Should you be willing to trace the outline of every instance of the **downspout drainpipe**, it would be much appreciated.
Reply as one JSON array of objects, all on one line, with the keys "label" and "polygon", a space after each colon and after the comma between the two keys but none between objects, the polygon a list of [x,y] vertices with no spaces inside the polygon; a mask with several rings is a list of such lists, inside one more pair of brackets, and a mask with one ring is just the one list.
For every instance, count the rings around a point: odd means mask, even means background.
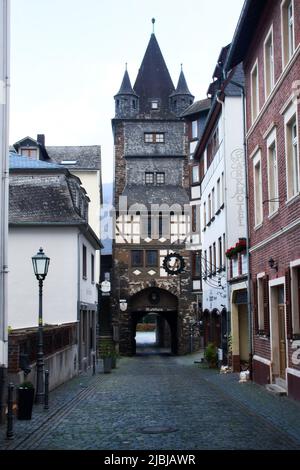
[{"label": "downspout drainpipe", "polygon": [[0,175],[1,179],[0,186],[0,204],[1,208],[0,221],[0,316],[0,416],[0,423],[4,417],[5,401],[6,380],[8,364],[8,305],[7,301],[8,289],[8,225],[9,221],[8,212],[9,208],[8,204],[9,188],[9,146],[8,142],[9,126],[9,99],[10,77],[9,78],[10,64],[9,56],[10,50],[10,45],[9,41],[10,35],[10,0],[1,0],[0,4],[1,12],[1,18],[0,33],[2,36],[0,43],[2,43],[0,54],[2,62],[0,65],[0,85],[2,89],[0,92],[0,123],[1,127],[0,132],[0,166],[1,164]]},{"label": "downspout drainpipe", "polygon": [[246,241],[247,249],[246,247],[247,261],[247,302],[248,324],[249,333],[248,337],[249,345],[250,379],[252,380],[252,375],[253,371],[252,364],[252,360],[254,348],[253,342],[252,323],[251,293],[251,286],[250,263],[250,259],[249,246],[250,242],[249,219],[249,204],[248,181],[247,151],[246,138],[246,120],[245,91],[245,87],[239,83],[229,79],[229,82],[241,89],[241,93],[243,106],[243,144],[244,148],[245,182],[245,203],[246,207],[245,211],[246,221]]}]

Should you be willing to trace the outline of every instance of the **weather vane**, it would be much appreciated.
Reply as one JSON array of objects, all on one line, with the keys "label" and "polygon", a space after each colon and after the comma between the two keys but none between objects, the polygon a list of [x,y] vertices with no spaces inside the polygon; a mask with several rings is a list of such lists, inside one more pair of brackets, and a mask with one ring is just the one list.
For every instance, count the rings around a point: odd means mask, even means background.
[{"label": "weather vane", "polygon": [[152,18],[153,30],[153,35],[154,33],[154,28],[155,22],[155,18]]}]

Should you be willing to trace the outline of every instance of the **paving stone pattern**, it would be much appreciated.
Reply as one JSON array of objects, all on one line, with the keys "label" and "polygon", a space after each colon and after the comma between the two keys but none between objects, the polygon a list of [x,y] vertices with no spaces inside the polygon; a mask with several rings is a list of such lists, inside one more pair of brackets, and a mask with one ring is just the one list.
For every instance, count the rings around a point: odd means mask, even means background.
[{"label": "paving stone pattern", "polygon": [[[100,369],[94,377],[88,374],[74,379],[51,393],[50,401],[51,409],[47,412],[35,405],[33,419],[29,421],[15,421],[15,441],[5,441],[5,428],[0,428],[0,449],[54,449],[171,450],[216,449],[300,449],[300,404],[285,397],[275,397],[263,388],[252,383],[238,384],[238,374],[223,375],[194,363],[198,355],[179,357],[148,354],[119,360],[118,368],[105,375]],[[173,432],[145,433],[145,428],[152,430]]]}]

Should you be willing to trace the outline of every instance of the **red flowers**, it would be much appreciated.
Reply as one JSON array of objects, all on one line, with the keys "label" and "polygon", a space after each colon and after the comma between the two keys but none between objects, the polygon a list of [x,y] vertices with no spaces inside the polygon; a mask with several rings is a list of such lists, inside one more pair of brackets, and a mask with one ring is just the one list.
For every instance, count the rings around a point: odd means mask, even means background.
[{"label": "red flowers", "polygon": [[246,251],[247,244],[245,238],[239,238],[239,241],[233,246],[226,251],[226,257],[230,259],[231,258],[235,257],[238,253]]}]

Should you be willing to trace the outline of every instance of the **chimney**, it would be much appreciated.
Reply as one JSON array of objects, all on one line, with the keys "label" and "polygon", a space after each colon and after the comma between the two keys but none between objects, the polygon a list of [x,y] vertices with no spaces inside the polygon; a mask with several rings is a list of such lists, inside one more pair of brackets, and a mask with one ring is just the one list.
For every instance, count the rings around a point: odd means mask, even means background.
[{"label": "chimney", "polygon": [[37,136],[37,140],[38,144],[39,144],[43,147],[45,147],[45,135],[43,134],[38,134]]}]

